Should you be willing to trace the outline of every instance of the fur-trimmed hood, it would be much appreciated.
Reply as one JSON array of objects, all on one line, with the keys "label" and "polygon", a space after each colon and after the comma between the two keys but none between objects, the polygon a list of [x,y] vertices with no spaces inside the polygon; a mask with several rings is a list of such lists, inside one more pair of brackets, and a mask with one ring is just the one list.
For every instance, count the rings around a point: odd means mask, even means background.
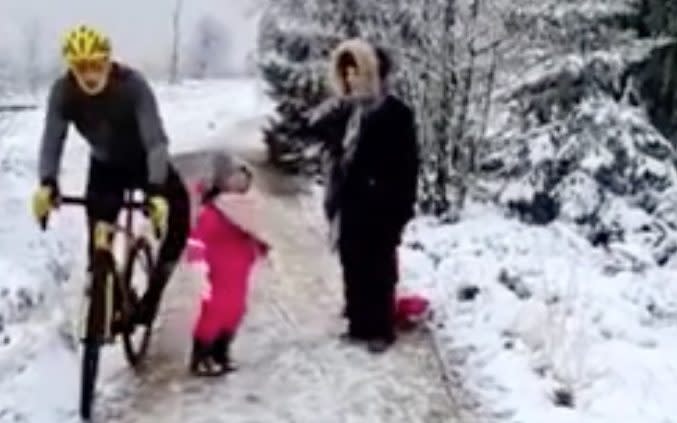
[{"label": "fur-trimmed hood", "polygon": [[329,71],[329,80],[335,94],[341,96],[345,96],[346,94],[341,78],[341,73],[339,67],[339,60],[346,52],[352,55],[357,65],[357,71],[362,80],[361,94],[368,97],[380,95],[382,82],[379,77],[379,67],[377,55],[373,46],[365,40],[357,38],[353,38],[342,42],[332,51]]}]

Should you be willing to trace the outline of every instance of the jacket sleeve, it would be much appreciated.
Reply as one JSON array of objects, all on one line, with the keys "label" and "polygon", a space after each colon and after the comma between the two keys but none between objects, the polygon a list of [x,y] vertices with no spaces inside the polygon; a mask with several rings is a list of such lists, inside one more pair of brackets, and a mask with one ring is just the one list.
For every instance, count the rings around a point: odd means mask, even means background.
[{"label": "jacket sleeve", "polygon": [[311,136],[317,138],[326,144],[330,144],[338,140],[342,139],[351,111],[351,105],[346,101],[339,98],[330,98],[322,103],[307,114],[308,132]]},{"label": "jacket sleeve", "polygon": [[149,84],[144,77],[137,73],[134,76],[135,109],[141,137],[145,147],[147,156],[148,174],[148,182],[151,189],[157,189],[164,184],[168,173],[169,159],[168,148],[168,140],[155,96]]},{"label": "jacket sleeve", "polygon": [[207,251],[212,247],[214,235],[218,232],[219,219],[217,217],[214,210],[207,208],[203,208],[200,213],[187,241],[186,255],[189,262],[195,262],[206,261],[207,257]]},{"label": "jacket sleeve", "polygon": [[199,215],[194,226],[189,235],[186,247],[186,259],[190,263],[206,261],[206,252],[207,246],[203,235],[205,219],[204,210]]},{"label": "jacket sleeve", "polygon": [[49,93],[47,103],[47,108],[39,155],[39,176],[41,183],[56,183],[60,168],[63,151],[69,123],[65,115],[65,106],[64,102],[65,94],[64,79],[59,79],[52,86]]}]

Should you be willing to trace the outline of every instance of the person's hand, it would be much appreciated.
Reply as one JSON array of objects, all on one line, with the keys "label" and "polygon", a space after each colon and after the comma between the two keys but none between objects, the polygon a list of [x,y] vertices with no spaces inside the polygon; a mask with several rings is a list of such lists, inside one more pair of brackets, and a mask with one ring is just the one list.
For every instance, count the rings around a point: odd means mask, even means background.
[{"label": "person's hand", "polygon": [[156,237],[163,239],[167,232],[169,210],[169,206],[167,201],[164,197],[155,195],[157,196],[151,196],[148,200],[148,209],[149,217],[155,233]]},{"label": "person's hand", "polygon": [[47,219],[51,211],[56,208],[58,197],[58,189],[55,184],[41,184],[34,193],[32,197],[32,213],[37,222],[44,228]]}]

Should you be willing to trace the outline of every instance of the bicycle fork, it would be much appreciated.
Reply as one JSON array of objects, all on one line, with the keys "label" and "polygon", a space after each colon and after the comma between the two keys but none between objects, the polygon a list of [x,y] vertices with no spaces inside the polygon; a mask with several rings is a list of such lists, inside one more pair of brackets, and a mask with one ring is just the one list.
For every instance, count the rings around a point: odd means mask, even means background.
[{"label": "bicycle fork", "polygon": [[[112,276],[109,274],[105,281],[103,289],[100,291],[92,285],[97,282],[91,277],[88,283],[87,292],[83,297],[79,315],[80,316],[78,332],[82,341],[97,339],[103,343],[109,343],[113,341],[113,336],[111,332],[111,323],[113,319],[114,301],[114,281]],[[105,299],[102,303],[104,309],[100,316],[94,316],[94,314],[100,314],[96,310],[102,304],[97,301],[97,292],[103,292]]]},{"label": "bicycle fork", "polygon": [[116,269],[109,267],[114,263],[106,263],[111,253],[114,228],[106,222],[100,222],[95,226],[94,237],[94,255],[88,280],[80,309],[79,332],[81,341],[86,342],[95,341],[99,343],[108,343],[113,341],[111,330],[115,305],[114,303],[115,277],[113,273]]}]

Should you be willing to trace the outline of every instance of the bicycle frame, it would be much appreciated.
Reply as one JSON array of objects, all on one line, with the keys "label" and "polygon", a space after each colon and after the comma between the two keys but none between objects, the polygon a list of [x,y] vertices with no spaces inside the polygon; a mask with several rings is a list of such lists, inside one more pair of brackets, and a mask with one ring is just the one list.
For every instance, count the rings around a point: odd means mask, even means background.
[{"label": "bicycle frame", "polygon": [[[116,233],[124,235],[124,253],[128,252],[135,237],[133,230],[134,216],[134,211],[139,210],[145,211],[147,206],[144,202],[134,200],[134,190],[126,190],[124,194],[122,208],[127,214],[123,225],[101,221],[96,223],[94,230],[94,241],[95,249],[98,248],[109,250],[112,246],[108,239],[103,239],[111,236]],[[88,199],[80,197],[64,196],[60,198],[59,204],[68,205],[88,206]]]},{"label": "bicycle frame", "polygon": [[[123,234],[123,257],[128,256],[136,236],[133,231],[134,213],[137,210],[145,210],[147,205],[143,202],[133,200],[134,194],[134,190],[126,190],[124,194],[122,208],[126,213],[123,225],[101,221],[96,222],[92,235],[93,239],[94,253],[103,251],[112,254],[113,244],[116,234]],[[112,281],[107,281],[105,294],[106,312],[104,328],[104,338],[108,340],[112,340],[112,335],[110,332],[110,323],[112,319],[115,283]],[[67,205],[88,206],[88,202],[87,198],[64,196],[60,198],[60,204]],[[83,335],[83,340],[86,336],[84,328],[85,324],[80,331]],[[120,267],[114,270],[120,273]]]}]

